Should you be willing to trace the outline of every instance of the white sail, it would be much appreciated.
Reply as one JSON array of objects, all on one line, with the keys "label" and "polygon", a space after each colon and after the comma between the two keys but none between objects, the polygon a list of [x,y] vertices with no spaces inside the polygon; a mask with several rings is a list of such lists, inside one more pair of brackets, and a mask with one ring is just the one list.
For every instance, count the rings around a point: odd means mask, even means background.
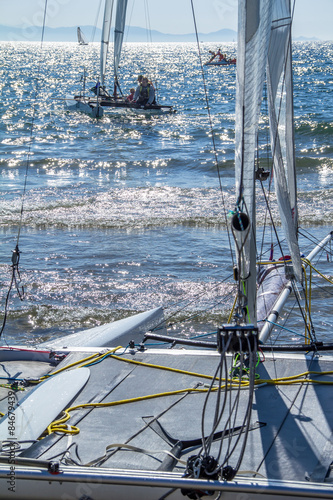
[{"label": "white sail", "polygon": [[114,38],[114,69],[115,83],[119,82],[118,81],[118,71],[121,53],[123,41],[125,25],[126,15],[127,6],[128,0],[118,0],[117,4],[115,25]]},{"label": "white sail", "polygon": [[77,28],[77,33],[78,43],[81,45],[87,45],[86,39],[85,38],[80,27]]},{"label": "white sail", "polygon": [[239,7],[237,65],[236,97],[235,164],[236,186],[236,210],[245,213],[249,218],[251,226],[247,238],[247,244],[243,247],[242,252],[238,252],[238,266],[240,277],[240,294],[244,294],[250,322],[256,325],[256,255],[255,232],[255,156],[258,128],[259,115],[261,103],[271,25],[272,7],[272,2],[265,0],[239,0]]},{"label": "white sail", "polygon": [[297,213],[296,182],[293,128],[292,72],[291,63],[291,16],[289,0],[275,0],[273,7],[273,14],[271,36],[267,65],[267,80],[271,142],[274,170],[274,181],[281,219],[282,226],[287,240],[296,278],[301,282],[302,278],[302,271],[300,255],[297,239]]},{"label": "white sail", "polygon": [[106,67],[107,56],[109,47],[109,42],[111,25],[112,17],[113,6],[114,0],[106,0],[105,3],[104,16],[103,21],[101,42],[100,65],[100,73],[101,85],[104,86]]}]

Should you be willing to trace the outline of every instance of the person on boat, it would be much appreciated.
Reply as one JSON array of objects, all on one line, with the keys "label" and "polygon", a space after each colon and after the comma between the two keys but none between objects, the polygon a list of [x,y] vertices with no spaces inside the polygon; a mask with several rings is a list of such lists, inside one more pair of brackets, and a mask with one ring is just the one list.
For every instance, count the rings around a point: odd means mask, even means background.
[{"label": "person on boat", "polygon": [[[143,77],[144,79],[143,75],[139,75],[137,81],[138,81],[138,85],[141,85],[142,83]],[[153,82],[150,80],[148,80],[149,85],[151,85],[154,89],[155,91],[155,88]],[[156,103],[154,102],[153,102],[154,104]]]},{"label": "person on boat", "polygon": [[210,60],[209,60],[207,64],[209,64],[211,62],[216,58],[217,54],[213,51],[209,50],[209,52],[212,56]]},{"label": "person on boat", "polygon": [[130,90],[130,94],[126,97],[126,101],[131,102],[132,102],[134,98],[135,90],[136,89],[132,88]]},{"label": "person on boat", "polygon": [[147,81],[149,80],[145,77],[144,76],[141,83],[137,88],[134,97],[133,101],[138,105],[141,106],[149,106],[154,103],[155,95],[155,90],[152,84]]},{"label": "person on boat", "polygon": [[219,61],[225,60],[226,59],[226,55],[225,55],[222,53],[220,48],[219,48],[215,56],[216,57],[218,56],[219,57]]},{"label": "person on boat", "polygon": [[100,85],[100,83],[101,82],[97,81],[96,85],[90,89],[96,96],[105,97],[109,97],[109,95],[104,86]]}]

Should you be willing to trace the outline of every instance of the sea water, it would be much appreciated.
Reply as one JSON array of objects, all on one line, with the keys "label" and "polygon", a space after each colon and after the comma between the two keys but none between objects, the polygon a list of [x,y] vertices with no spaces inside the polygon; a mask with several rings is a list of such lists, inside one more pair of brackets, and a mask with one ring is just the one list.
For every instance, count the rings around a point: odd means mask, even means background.
[{"label": "sea water", "polygon": [[[172,334],[191,336],[212,332],[227,319],[234,299],[235,285],[232,275],[234,245],[227,236],[227,213],[234,208],[234,139],[235,67],[204,67],[205,85],[196,44],[125,44],[120,69],[121,86],[125,95],[134,85],[138,74],[146,74],[154,81],[160,104],[175,106],[176,113],[159,116],[136,114],[127,110],[112,110],[99,119],[66,110],[64,98],[95,85],[99,70],[99,43],[86,46],[68,43],[1,42],[0,49],[1,97],[0,101],[1,249],[0,257],[2,318],[12,275],[11,256],[17,242],[20,250],[18,289],[24,286],[24,300],[20,300],[15,283],[9,296],[7,320],[2,342],[31,344],[104,323],[162,305]],[[332,43],[295,43],[293,56],[295,101],[295,138],[302,252],[307,255],[316,243],[333,229],[333,150]],[[318,278],[311,299],[317,337],[331,341],[333,322],[332,288]],[[328,278],[333,276],[332,253],[324,251],[314,263]],[[264,205],[261,199],[258,208],[259,232],[263,232]],[[232,57],[236,55],[236,44],[227,44],[224,50]],[[210,46],[201,44],[202,58],[206,60]],[[113,89],[111,64],[106,84]],[[293,339],[298,340],[299,327],[295,321]],[[205,87],[211,116],[212,132],[207,111]],[[222,195],[217,172],[216,157],[222,186]],[[299,320],[299,313],[294,310],[290,312]],[[274,258],[282,255],[276,249]]]}]

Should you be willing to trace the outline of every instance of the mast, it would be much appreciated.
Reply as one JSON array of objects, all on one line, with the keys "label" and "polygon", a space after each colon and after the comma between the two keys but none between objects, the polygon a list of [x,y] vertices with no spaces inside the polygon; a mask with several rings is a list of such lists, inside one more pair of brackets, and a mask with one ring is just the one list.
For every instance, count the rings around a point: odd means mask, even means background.
[{"label": "mast", "polygon": [[122,47],[124,34],[127,6],[128,0],[118,0],[117,4],[115,25],[114,36],[114,91],[116,95],[117,87],[120,90],[118,75],[119,65]]},{"label": "mast", "polygon": [[256,325],[256,239],[255,198],[255,156],[257,140],[259,116],[262,97],[271,23],[272,2],[265,0],[239,0],[238,42],[237,55],[236,103],[235,158],[236,201],[235,214],[232,220],[232,231],[235,238],[238,268],[238,321],[251,323]]},{"label": "mast", "polygon": [[103,88],[105,81],[105,77],[107,56],[109,47],[110,29],[111,29],[112,13],[114,0],[105,0],[105,5],[103,22],[102,31],[101,41],[100,64],[100,77],[101,85]]}]

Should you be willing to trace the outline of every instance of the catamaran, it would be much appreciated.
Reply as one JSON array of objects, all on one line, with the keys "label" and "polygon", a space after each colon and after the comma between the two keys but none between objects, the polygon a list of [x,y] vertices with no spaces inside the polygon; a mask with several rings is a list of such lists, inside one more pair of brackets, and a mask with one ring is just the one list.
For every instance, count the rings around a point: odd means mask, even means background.
[{"label": "catamaran", "polygon": [[204,64],[206,66],[225,66],[236,65],[236,58],[230,58],[228,59],[226,55],[221,53],[221,49],[218,49],[217,53],[210,51],[209,52],[211,55],[211,59]]},{"label": "catamaran", "polygon": [[[112,323],[43,343],[35,347],[2,346],[0,369],[7,385],[2,388],[0,431],[0,498],[35,499],[135,499],[170,500],[209,498],[265,500],[332,498],[332,421],[333,403],[330,394],[333,377],[332,345],[317,339],[309,305],[310,297],[306,271],[313,268],[315,257],[328,248],[333,236],[332,231],[305,257],[301,256],[297,235],[298,224],[293,127],[291,39],[291,13],[289,0],[239,0],[239,18],[237,64],[235,167],[236,201],[229,218],[235,245],[236,262],[234,272],[237,292],[229,323],[219,325],[213,342],[168,336],[162,309],[158,308]],[[261,104],[266,73],[272,162],[277,201],[290,255],[272,256],[266,261],[257,262],[256,229],[256,186],[272,179],[272,172],[259,168],[256,154]],[[293,331],[281,319],[281,311],[289,295],[294,296],[305,322],[304,342],[295,342],[290,339],[276,345],[271,332],[278,324],[289,335],[301,328],[296,314]],[[18,248],[13,254],[13,268],[18,265]]]},{"label": "catamaran", "polygon": [[[152,103],[140,103],[127,100],[123,93],[120,84],[119,67],[123,43],[128,0],[117,0],[116,13],[114,32],[114,56],[113,60],[114,66],[114,83],[112,92],[106,89],[106,71],[110,40],[110,33],[112,22],[113,4],[114,0],[105,0],[102,32],[101,39],[100,64],[100,78],[92,90],[96,97],[87,97],[85,92],[73,98],[69,97],[66,102],[68,108],[74,108],[97,117],[103,116],[103,108],[123,108],[141,112],[146,111],[150,113],[169,113],[174,111],[172,106],[159,104],[155,99]],[[150,81],[149,85],[153,85]]]}]

